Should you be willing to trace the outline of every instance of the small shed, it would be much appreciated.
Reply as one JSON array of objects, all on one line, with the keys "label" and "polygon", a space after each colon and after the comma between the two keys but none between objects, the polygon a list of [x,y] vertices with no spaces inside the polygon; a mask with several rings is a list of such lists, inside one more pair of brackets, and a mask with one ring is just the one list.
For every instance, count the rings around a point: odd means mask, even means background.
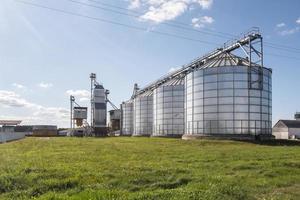
[{"label": "small shed", "polygon": [[273,135],[274,135],[276,139],[300,139],[300,120],[279,120],[275,125],[273,128]]}]

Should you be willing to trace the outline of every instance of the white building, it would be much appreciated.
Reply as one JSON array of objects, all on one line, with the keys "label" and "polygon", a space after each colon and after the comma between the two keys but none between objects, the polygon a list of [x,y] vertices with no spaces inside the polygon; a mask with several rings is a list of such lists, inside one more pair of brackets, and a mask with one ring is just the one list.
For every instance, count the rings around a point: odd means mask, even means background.
[{"label": "white building", "polygon": [[21,121],[15,120],[0,120],[0,144],[3,143],[7,142],[21,139],[25,137],[25,132],[15,132],[15,126],[16,126],[21,123]]},{"label": "white building", "polygon": [[276,139],[300,139],[300,120],[279,120],[275,125],[273,128],[273,135],[274,135]]}]

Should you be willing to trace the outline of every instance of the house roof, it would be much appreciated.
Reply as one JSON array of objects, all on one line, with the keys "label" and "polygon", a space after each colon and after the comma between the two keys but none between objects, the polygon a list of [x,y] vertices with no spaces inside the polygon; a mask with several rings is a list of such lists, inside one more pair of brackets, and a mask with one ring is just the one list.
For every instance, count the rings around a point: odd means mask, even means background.
[{"label": "house roof", "polygon": [[281,123],[280,122],[284,124],[286,127],[291,128],[300,128],[300,120],[280,120],[276,123],[275,127],[279,127],[277,126]]}]

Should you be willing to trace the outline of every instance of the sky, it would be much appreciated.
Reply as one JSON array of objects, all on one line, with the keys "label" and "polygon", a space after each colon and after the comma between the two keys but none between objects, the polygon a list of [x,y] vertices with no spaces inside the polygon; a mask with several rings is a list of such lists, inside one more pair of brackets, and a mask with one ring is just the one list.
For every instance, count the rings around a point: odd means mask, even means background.
[{"label": "sky", "polygon": [[273,69],[273,124],[280,119],[292,119],[295,112],[300,110],[300,93],[298,88],[300,84],[300,0],[254,0],[250,1],[242,0],[86,0],[0,0],[0,119],[18,119],[23,120],[23,124],[51,124],[66,128],[69,124],[69,95],[75,95],[77,102],[82,106],[89,106],[89,73],[97,73],[98,82],[103,83],[105,88],[110,90],[109,99],[117,105],[131,97],[134,83],[138,83],[141,87],[155,80],[169,72],[218,47],[228,40],[229,35],[238,35],[248,30],[252,27],[259,27],[265,42],[280,45],[288,46],[290,48],[272,48],[265,46],[264,66]]}]

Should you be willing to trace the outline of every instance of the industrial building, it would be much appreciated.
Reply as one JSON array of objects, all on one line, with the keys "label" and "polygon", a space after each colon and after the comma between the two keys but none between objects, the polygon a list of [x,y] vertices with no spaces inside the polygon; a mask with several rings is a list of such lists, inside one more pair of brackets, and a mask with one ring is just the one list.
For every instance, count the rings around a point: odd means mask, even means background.
[{"label": "industrial building", "polygon": [[53,137],[58,135],[58,131],[57,126],[53,125],[17,125],[19,126],[15,126],[14,129],[15,132],[21,133],[25,132],[26,134],[26,136],[43,137]]},{"label": "industrial building", "polygon": [[25,138],[26,132],[17,132],[15,131],[15,127],[21,123],[23,121],[17,120],[0,120],[0,143],[3,143],[8,142]]},{"label": "industrial building", "polygon": [[[70,128],[68,129],[59,131],[59,134],[63,135],[80,137],[87,136],[92,136],[101,137],[110,135],[119,135],[120,133],[121,110],[114,105],[108,98],[109,90],[105,89],[103,85],[97,81],[97,77],[95,73],[91,73],[89,77],[90,79],[90,124],[88,121],[88,107],[83,107],[79,105],[76,101],[76,97],[72,95],[70,97]],[[114,110],[109,111],[110,120],[108,123],[107,116],[107,103],[109,103]]]},{"label": "industrial building", "polygon": [[273,135],[274,135],[276,139],[300,139],[300,121],[294,120],[280,120],[274,125],[273,130]]},{"label": "industrial building", "polygon": [[[258,29],[254,29],[239,38],[224,44],[221,48],[218,48],[206,55],[200,57],[176,71],[168,74],[143,88],[135,92],[131,99],[122,104],[121,135],[146,136],[175,137],[182,137],[184,139],[189,139],[210,137],[240,139],[244,140],[265,139],[272,139],[272,70],[263,66],[263,44],[262,37]],[[233,52],[240,49],[244,56],[238,56]]]},{"label": "industrial building", "polygon": [[296,113],[295,116],[295,120],[280,120],[274,125],[273,130],[273,135],[274,135],[276,139],[300,139],[300,113]]},{"label": "industrial building", "polygon": [[87,107],[83,107],[79,105],[76,101],[75,96],[70,95],[70,129],[58,131],[58,135],[61,136],[73,136],[77,137],[90,136],[92,131],[87,121],[88,109]]},{"label": "industrial building", "polygon": [[[118,130],[116,129],[120,130],[120,123],[121,113],[120,109],[115,106],[109,99],[108,96],[110,92],[106,89],[104,88],[103,84],[97,82],[95,73],[91,73],[90,75],[91,85],[91,121],[90,126],[92,130],[92,135],[96,136],[97,137],[103,136],[107,136],[110,129],[108,128],[112,128],[111,131],[114,132]],[[109,127],[107,124],[107,103],[109,103],[113,109],[110,113],[110,120],[112,120],[108,123],[113,127]]]},{"label": "industrial building", "polygon": [[58,135],[58,133],[57,126],[53,125],[36,125],[32,126],[32,132],[31,136],[40,137],[54,137]]},{"label": "industrial building", "polygon": [[1,143],[22,139],[26,137],[24,136],[46,137],[51,137],[56,136],[58,135],[57,126],[49,125],[20,125],[22,121],[20,120],[0,120],[0,131],[0,143]]},{"label": "industrial building", "polygon": [[109,130],[110,134],[115,135],[120,135],[120,128],[121,114],[121,110],[119,109],[113,109],[115,110],[110,110],[109,113],[109,120],[110,118],[109,125]]}]

